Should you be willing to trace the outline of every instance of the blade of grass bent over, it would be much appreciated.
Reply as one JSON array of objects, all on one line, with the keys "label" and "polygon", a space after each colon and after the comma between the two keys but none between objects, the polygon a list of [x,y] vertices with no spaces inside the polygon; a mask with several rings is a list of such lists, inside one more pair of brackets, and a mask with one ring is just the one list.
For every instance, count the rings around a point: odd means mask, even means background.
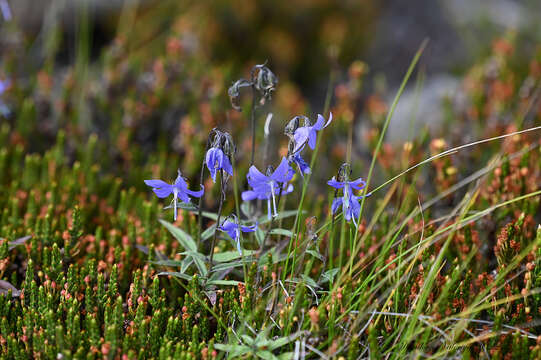
[{"label": "blade of grass bent over", "polygon": [[[366,185],[363,191],[363,196],[361,200],[359,215],[357,222],[359,224],[362,214],[365,200],[374,168],[376,160],[379,154],[383,141],[383,139],[387,130],[395,110],[399,100],[412,73],[418,62],[429,40],[424,40],[419,49],[416,53],[405,75],[398,91],[393,101],[390,109],[388,113],[375,149],[374,152],[369,170],[366,180]],[[355,235],[354,235],[352,248],[355,249],[358,235],[358,227],[356,227]],[[355,256],[350,256],[350,276],[351,274],[351,269]]]}]

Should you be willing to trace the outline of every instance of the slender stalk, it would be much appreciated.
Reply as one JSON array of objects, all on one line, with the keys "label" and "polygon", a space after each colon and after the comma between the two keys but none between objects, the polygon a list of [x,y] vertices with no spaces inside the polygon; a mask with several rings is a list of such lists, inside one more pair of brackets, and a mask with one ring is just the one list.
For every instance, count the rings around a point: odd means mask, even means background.
[{"label": "slender stalk", "polygon": [[[201,236],[203,224],[202,223],[202,210],[204,194],[199,198],[198,205],[198,224],[199,230],[197,233],[197,249],[198,251],[200,246],[201,240]],[[204,179],[204,174],[205,160],[203,159],[200,176],[200,184],[202,184]]]},{"label": "slender stalk", "polygon": [[[332,270],[333,263],[333,259],[334,251],[333,252],[334,246],[334,240],[335,220],[336,218],[332,212],[331,210],[331,226],[329,238],[328,256],[329,260],[329,265]],[[338,194],[338,189],[336,189],[334,193],[333,201],[337,198]]]},{"label": "slender stalk", "polygon": [[211,272],[213,265],[213,259],[215,244],[216,244],[217,234],[219,230],[218,228],[220,225],[221,216],[223,204],[225,199],[225,181],[224,174],[222,169],[220,169],[220,200],[218,212],[217,217],[216,227],[214,233],[213,239],[211,244],[210,255],[210,266],[209,273]]},{"label": "slender stalk", "polygon": [[251,134],[252,138],[251,151],[251,157],[250,166],[254,165],[255,150],[255,146],[256,128],[255,130],[256,122],[255,118],[256,112],[256,89],[254,84],[253,83],[251,87],[252,89],[252,98],[251,113],[250,118],[251,116]]},{"label": "slender stalk", "polygon": [[[268,230],[266,232],[263,240],[261,245],[260,252],[262,256],[265,248],[265,246],[266,240],[270,234],[274,221],[274,216],[272,216],[270,221]],[[277,208],[278,206],[279,208],[282,195],[282,190],[283,186],[280,186],[280,191],[278,197]]]},{"label": "slender stalk", "polygon": [[[197,233],[197,250],[199,250],[200,245],[201,241],[201,237],[203,225],[202,222],[203,218],[202,214],[202,210],[204,194],[199,198],[198,205],[198,224],[199,230]],[[205,161],[205,157],[203,157],[202,166],[201,164],[200,180],[200,184],[203,184],[204,179]],[[207,142],[205,150],[205,155],[209,149],[210,145],[210,137],[211,137],[213,133],[212,131],[207,140]]]},{"label": "slender stalk", "polygon": [[[241,215],[240,210],[240,204],[238,190],[237,175],[237,171],[234,171],[233,176],[233,187],[234,195],[235,207],[238,219]],[[244,262],[244,251],[242,251],[241,257],[242,265],[243,263],[244,282],[246,283],[247,276],[247,272],[246,265]],[[231,156],[232,165],[233,169],[236,169],[236,165],[235,156]],[[241,245],[243,242],[243,234],[241,230],[239,235],[240,237]]]}]

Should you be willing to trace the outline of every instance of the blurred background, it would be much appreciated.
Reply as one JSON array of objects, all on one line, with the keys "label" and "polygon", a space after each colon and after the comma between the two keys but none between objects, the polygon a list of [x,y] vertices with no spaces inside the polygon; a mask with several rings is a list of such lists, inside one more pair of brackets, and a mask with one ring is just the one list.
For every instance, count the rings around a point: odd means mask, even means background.
[{"label": "blurred background", "polygon": [[[248,76],[252,66],[265,62],[280,80],[272,102],[258,111],[260,129],[268,111],[274,114],[272,123],[274,159],[286,151],[287,138],[281,135],[286,122],[295,115],[304,114],[312,118],[323,109],[330,78],[333,110],[338,120],[329,139],[329,160],[321,165],[329,167],[347,157],[363,166],[370,153],[371,129],[379,126],[412,58],[424,39],[429,43],[398,107],[387,137],[388,143],[398,145],[421,135],[427,127],[434,132],[443,131],[443,125],[455,112],[450,110],[468,103],[463,80],[475,63],[486,66],[494,52],[512,53],[512,63],[519,77],[525,77],[539,52],[541,2],[534,0],[473,0],[357,1],[301,0],[273,1],[95,0],[42,0],[0,0],[0,78],[10,82],[9,90],[0,98],[3,104],[2,121],[7,121],[16,129],[11,140],[24,142],[29,151],[42,151],[52,145],[60,128],[68,133],[68,142],[79,143],[95,132],[102,141],[112,168],[147,163],[150,155],[165,151],[180,156],[165,171],[172,174],[180,161],[185,172],[195,174],[208,131],[216,125],[232,132],[241,150],[239,162],[244,160],[250,144],[248,132],[249,94],[243,97],[243,112],[232,111],[226,89],[237,79]],[[343,144],[351,128],[352,155]],[[460,141],[468,141],[470,132],[463,131]]]}]

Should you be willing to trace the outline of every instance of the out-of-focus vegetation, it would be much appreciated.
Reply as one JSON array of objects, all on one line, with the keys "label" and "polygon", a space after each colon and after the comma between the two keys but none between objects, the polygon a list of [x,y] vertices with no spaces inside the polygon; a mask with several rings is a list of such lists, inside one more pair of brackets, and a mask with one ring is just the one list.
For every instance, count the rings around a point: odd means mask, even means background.
[{"label": "out-of-focus vegetation", "polygon": [[[113,39],[101,49],[95,45],[96,23],[82,7],[73,34],[52,16],[45,16],[39,36],[26,34],[15,21],[1,22],[0,93],[0,353],[2,358],[157,358],[162,359],[221,358],[378,358],[431,357],[536,359],[541,357],[540,325],[541,308],[540,147],[541,103],[541,48],[531,49],[531,40],[512,32],[496,37],[489,51],[462,75],[459,99],[449,98],[438,105],[445,117],[438,133],[416,132],[403,145],[383,142],[393,105],[378,86],[367,86],[370,66],[356,57],[359,48],[371,34],[365,29],[378,9],[369,2],[332,3],[328,1],[175,3],[167,1],[156,5],[127,6],[108,22]],[[278,200],[279,218],[267,221],[265,205],[237,201],[245,188],[252,144],[250,116],[252,101],[250,90],[241,90],[241,111],[232,110],[227,88],[238,78],[249,78],[252,66],[263,61],[280,78],[271,100],[256,108],[256,166],[262,170],[288,154],[287,122],[296,115],[333,114],[333,122],[318,134],[318,146],[305,155],[313,174],[293,177],[294,192]],[[197,210],[184,205],[176,222],[166,200],[156,198],[142,180],[174,178],[179,168],[189,180],[190,189],[197,189],[209,132],[216,127],[230,132],[237,144],[233,179],[229,181],[222,210],[219,186],[205,173],[202,221]],[[345,160],[351,164],[353,176],[367,178],[370,195],[363,200],[361,223],[346,222],[340,211],[330,214],[332,199],[343,194],[325,185]],[[259,223],[257,232],[243,234],[241,256],[230,238],[218,231],[212,260],[208,259],[218,215],[236,213],[241,222]],[[409,77],[409,83],[422,90],[423,71]],[[273,113],[268,137],[262,130],[269,113]],[[432,155],[434,159],[397,176]]]}]

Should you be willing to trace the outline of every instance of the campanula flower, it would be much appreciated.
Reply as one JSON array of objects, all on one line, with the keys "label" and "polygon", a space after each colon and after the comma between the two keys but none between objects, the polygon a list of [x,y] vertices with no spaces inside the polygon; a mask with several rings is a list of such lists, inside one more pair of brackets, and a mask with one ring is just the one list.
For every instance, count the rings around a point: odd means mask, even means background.
[{"label": "campanula flower", "polygon": [[206,164],[209,171],[214,182],[216,182],[216,174],[218,170],[223,170],[232,176],[233,174],[233,169],[229,158],[220,148],[216,147],[212,147],[207,151],[206,158]]},{"label": "campanula flower", "polygon": [[345,163],[341,167],[338,174],[338,180],[334,176],[327,184],[336,189],[342,189],[343,193],[343,197],[336,197],[333,201],[331,208],[333,214],[342,206],[345,219],[349,222],[352,218],[355,224],[360,214],[360,210],[359,199],[372,194],[369,194],[357,196],[354,193],[355,190],[363,190],[367,183],[361,178],[356,179],[358,180],[349,181],[349,177],[351,174],[351,168],[349,164]]},{"label": "campanula flower", "polygon": [[344,194],[348,194],[347,193],[351,194],[352,193],[352,189],[357,190],[361,190],[366,186],[366,182],[361,178],[358,179],[353,181],[340,181],[336,180],[336,177],[333,177],[332,179],[328,181],[328,185],[335,188],[336,189],[344,189]]},{"label": "campanula flower", "polygon": [[8,2],[6,1],[8,0],[0,0],[0,12],[1,12],[3,16],[5,21],[9,21],[12,19],[12,15],[10,7]]},{"label": "campanula flower", "polygon": [[353,219],[354,224],[360,215],[360,207],[359,200],[363,196],[356,196],[351,193],[348,197],[344,196],[345,197],[338,197],[334,199],[332,205],[331,210],[334,215],[339,209],[342,205],[344,215],[347,222]]},{"label": "campanula flower", "polygon": [[240,225],[234,221],[226,220],[217,228],[220,230],[227,233],[236,243],[239,255],[242,255],[240,240],[240,231],[245,233],[250,232],[254,232],[257,228],[257,224],[250,226],[244,226]]},{"label": "campanula flower", "polygon": [[297,166],[302,177],[305,174],[310,174],[311,170],[307,162],[301,157],[300,152],[298,152],[290,156],[290,161],[297,165]]},{"label": "campanula flower", "polygon": [[182,202],[189,203],[190,199],[188,195],[195,197],[201,197],[204,192],[204,188],[201,184],[201,190],[197,191],[189,190],[186,181],[182,177],[180,170],[178,170],[178,176],[173,184],[169,184],[161,180],[144,180],[145,184],[153,188],[154,193],[160,198],[165,198],[173,194],[174,219],[176,222],[177,216],[177,199],[180,199]]},{"label": "campanula flower", "polygon": [[290,181],[294,174],[294,170],[290,166],[288,160],[284,157],[278,167],[273,171],[272,167],[267,168],[267,175],[262,174],[255,166],[251,166],[247,175],[248,182],[252,189],[242,193],[242,200],[247,201],[256,199],[267,200],[268,214],[269,220],[271,217],[271,199],[274,211],[274,216],[277,216],[276,201],[276,195],[289,193],[293,191],[293,186],[290,184],[286,184]]},{"label": "campanula flower", "polygon": [[294,139],[296,144],[295,153],[301,150],[307,142],[309,147],[313,150],[315,149],[317,137],[317,132],[328,126],[332,120],[332,113],[330,113],[328,121],[326,123],[324,117],[320,114],[318,114],[318,119],[314,125],[309,125],[297,128],[294,133]]}]

